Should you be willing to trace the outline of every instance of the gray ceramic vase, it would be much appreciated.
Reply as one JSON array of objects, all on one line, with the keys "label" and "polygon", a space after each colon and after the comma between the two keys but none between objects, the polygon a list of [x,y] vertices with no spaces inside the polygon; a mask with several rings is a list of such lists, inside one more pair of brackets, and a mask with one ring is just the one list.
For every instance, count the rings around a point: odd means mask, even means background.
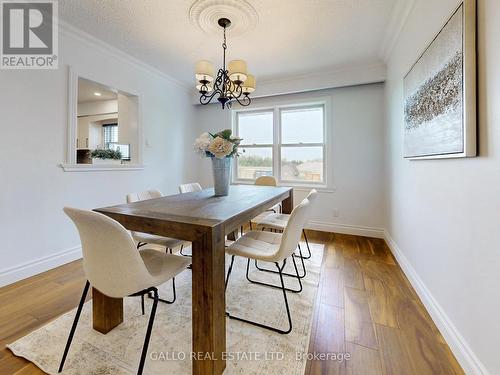
[{"label": "gray ceramic vase", "polygon": [[232,157],[227,157],[220,159],[212,156],[212,167],[213,171],[214,183],[215,196],[227,196],[229,192],[229,188],[231,175]]}]

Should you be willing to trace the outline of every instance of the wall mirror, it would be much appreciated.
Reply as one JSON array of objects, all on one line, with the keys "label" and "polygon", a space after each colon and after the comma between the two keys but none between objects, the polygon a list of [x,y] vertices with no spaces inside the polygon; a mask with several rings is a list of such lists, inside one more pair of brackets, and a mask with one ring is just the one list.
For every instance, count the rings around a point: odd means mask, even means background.
[{"label": "wall mirror", "polygon": [[130,163],[135,159],[137,146],[137,97],[130,94],[84,78],[78,77],[76,140],[76,164],[117,165]]},{"label": "wall mirror", "polygon": [[97,81],[80,76],[70,68],[69,93],[69,109],[67,162],[61,165],[65,171],[72,171],[102,169],[110,170],[115,169],[142,169],[140,133],[139,99],[137,95]]}]

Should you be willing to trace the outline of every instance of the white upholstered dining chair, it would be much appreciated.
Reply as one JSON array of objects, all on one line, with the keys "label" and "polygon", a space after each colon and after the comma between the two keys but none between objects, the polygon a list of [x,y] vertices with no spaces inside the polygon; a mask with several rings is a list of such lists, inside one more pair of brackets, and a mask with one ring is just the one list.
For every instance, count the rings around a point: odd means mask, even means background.
[{"label": "white upholstered dining chair", "polygon": [[118,222],[100,213],[66,207],[63,211],[72,219],[78,230],[82,244],[83,262],[83,267],[87,279],[65,348],[58,372],[62,371],[78,322],[89,287],[92,286],[107,296],[115,298],[121,298],[129,296],[141,296],[142,311],[144,315],[144,295],[153,294],[153,303],[138,368],[137,374],[142,374],[159,298],[157,287],[171,279],[175,289],[175,276],[185,270],[190,261],[180,256],[165,253],[150,249],[137,250],[133,239],[128,231]]},{"label": "white upholstered dining chair", "polygon": [[[283,233],[260,231],[250,231],[246,233],[232,244],[226,248],[226,253],[231,255],[231,261],[227,274],[225,284],[226,290],[228,284],[234,262],[235,256],[247,258],[247,265],[246,276],[248,281],[253,283],[282,289],[288,320],[288,329],[281,329],[273,327],[226,313],[227,317],[248,323],[283,334],[287,334],[291,332],[292,328],[292,321],[286,293],[288,291],[298,293],[302,291],[302,285],[297,266],[294,253],[301,237],[301,231],[309,218],[312,206],[316,199],[317,193],[314,189],[298,206],[293,209]],[[249,269],[251,260],[274,263],[280,278],[280,285],[269,284],[253,280],[249,276]],[[283,270],[289,257],[293,263],[299,285],[299,289],[292,289],[285,287],[283,276]]]},{"label": "white upholstered dining chair", "polygon": [[[137,243],[137,249],[147,244],[152,244],[159,245],[163,247],[172,254],[173,249],[180,246],[182,251],[185,241],[173,238],[160,236],[146,233],[132,231],[132,236]],[[161,191],[153,189],[145,191],[136,193],[131,193],[127,194],[126,199],[127,203],[132,203],[140,201],[162,197]]]},{"label": "white upholstered dining chair", "polygon": [[201,185],[198,183],[186,183],[188,184],[183,184],[179,185],[179,191],[181,194],[185,193],[201,191],[202,189]]},{"label": "white upholstered dining chair", "polygon": [[[277,181],[275,177],[273,176],[261,176],[257,178],[256,177],[254,184],[254,185],[259,186],[269,186],[276,187],[277,185]],[[265,217],[271,212],[278,213],[276,212],[281,212],[281,203],[280,203],[262,213],[248,223],[251,231],[253,229],[252,224],[254,221],[257,222],[261,220]],[[243,225],[241,228],[241,233],[243,236]]]},{"label": "white upholstered dining chair", "polygon": [[[290,218],[290,214],[275,213],[271,213],[266,215],[260,215],[253,219],[252,223],[263,229],[269,229],[275,231],[282,231],[286,228],[288,221]],[[303,228],[302,233],[307,246],[308,255],[306,256],[303,255],[299,244],[300,257],[304,259],[309,259],[312,255],[306,233]]]}]

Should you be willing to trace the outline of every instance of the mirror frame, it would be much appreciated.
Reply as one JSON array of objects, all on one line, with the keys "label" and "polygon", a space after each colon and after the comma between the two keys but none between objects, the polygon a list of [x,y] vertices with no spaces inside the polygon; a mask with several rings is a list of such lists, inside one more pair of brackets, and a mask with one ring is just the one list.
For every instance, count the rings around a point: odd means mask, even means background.
[{"label": "mirror frame", "polygon": [[[67,124],[66,159],[60,166],[66,171],[88,171],[119,170],[135,170],[144,169],[143,160],[143,141],[142,118],[142,103],[141,96],[134,90],[122,87],[122,85],[107,81],[105,82],[98,77],[94,77],[90,74],[78,72],[74,67],[69,66],[68,79],[68,119]],[[76,150],[77,118],[78,96],[78,83],[79,77],[88,80],[110,87],[112,87],[121,92],[137,97],[137,134],[137,160],[133,160],[130,164],[114,165],[109,165],[105,166],[88,164],[77,164],[76,159]]]}]

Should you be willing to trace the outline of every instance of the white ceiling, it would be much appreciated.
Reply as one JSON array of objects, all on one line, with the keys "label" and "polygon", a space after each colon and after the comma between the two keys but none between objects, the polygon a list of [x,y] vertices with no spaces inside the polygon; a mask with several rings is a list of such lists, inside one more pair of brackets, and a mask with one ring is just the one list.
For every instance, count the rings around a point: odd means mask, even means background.
[{"label": "white ceiling", "polygon": [[[233,37],[228,30],[228,59],[246,59],[250,72],[255,74],[258,81],[284,78],[297,75],[345,69],[354,66],[382,63],[381,56],[386,46],[398,5],[412,0],[247,0],[255,10],[258,18],[255,26],[244,33]],[[189,11],[195,0],[59,0],[59,12],[62,20],[118,48],[175,78],[187,84],[192,84],[194,80],[194,63],[200,59],[208,59],[220,67],[222,33],[206,33],[189,20]],[[218,2],[237,3],[245,0],[218,0]],[[215,0],[196,0],[201,3]]]},{"label": "white ceiling", "polygon": [[[78,80],[78,103],[93,102],[98,101],[113,100],[117,100],[117,91],[108,87],[86,79],[80,78]],[[96,96],[95,93],[100,93],[102,96]]]}]

